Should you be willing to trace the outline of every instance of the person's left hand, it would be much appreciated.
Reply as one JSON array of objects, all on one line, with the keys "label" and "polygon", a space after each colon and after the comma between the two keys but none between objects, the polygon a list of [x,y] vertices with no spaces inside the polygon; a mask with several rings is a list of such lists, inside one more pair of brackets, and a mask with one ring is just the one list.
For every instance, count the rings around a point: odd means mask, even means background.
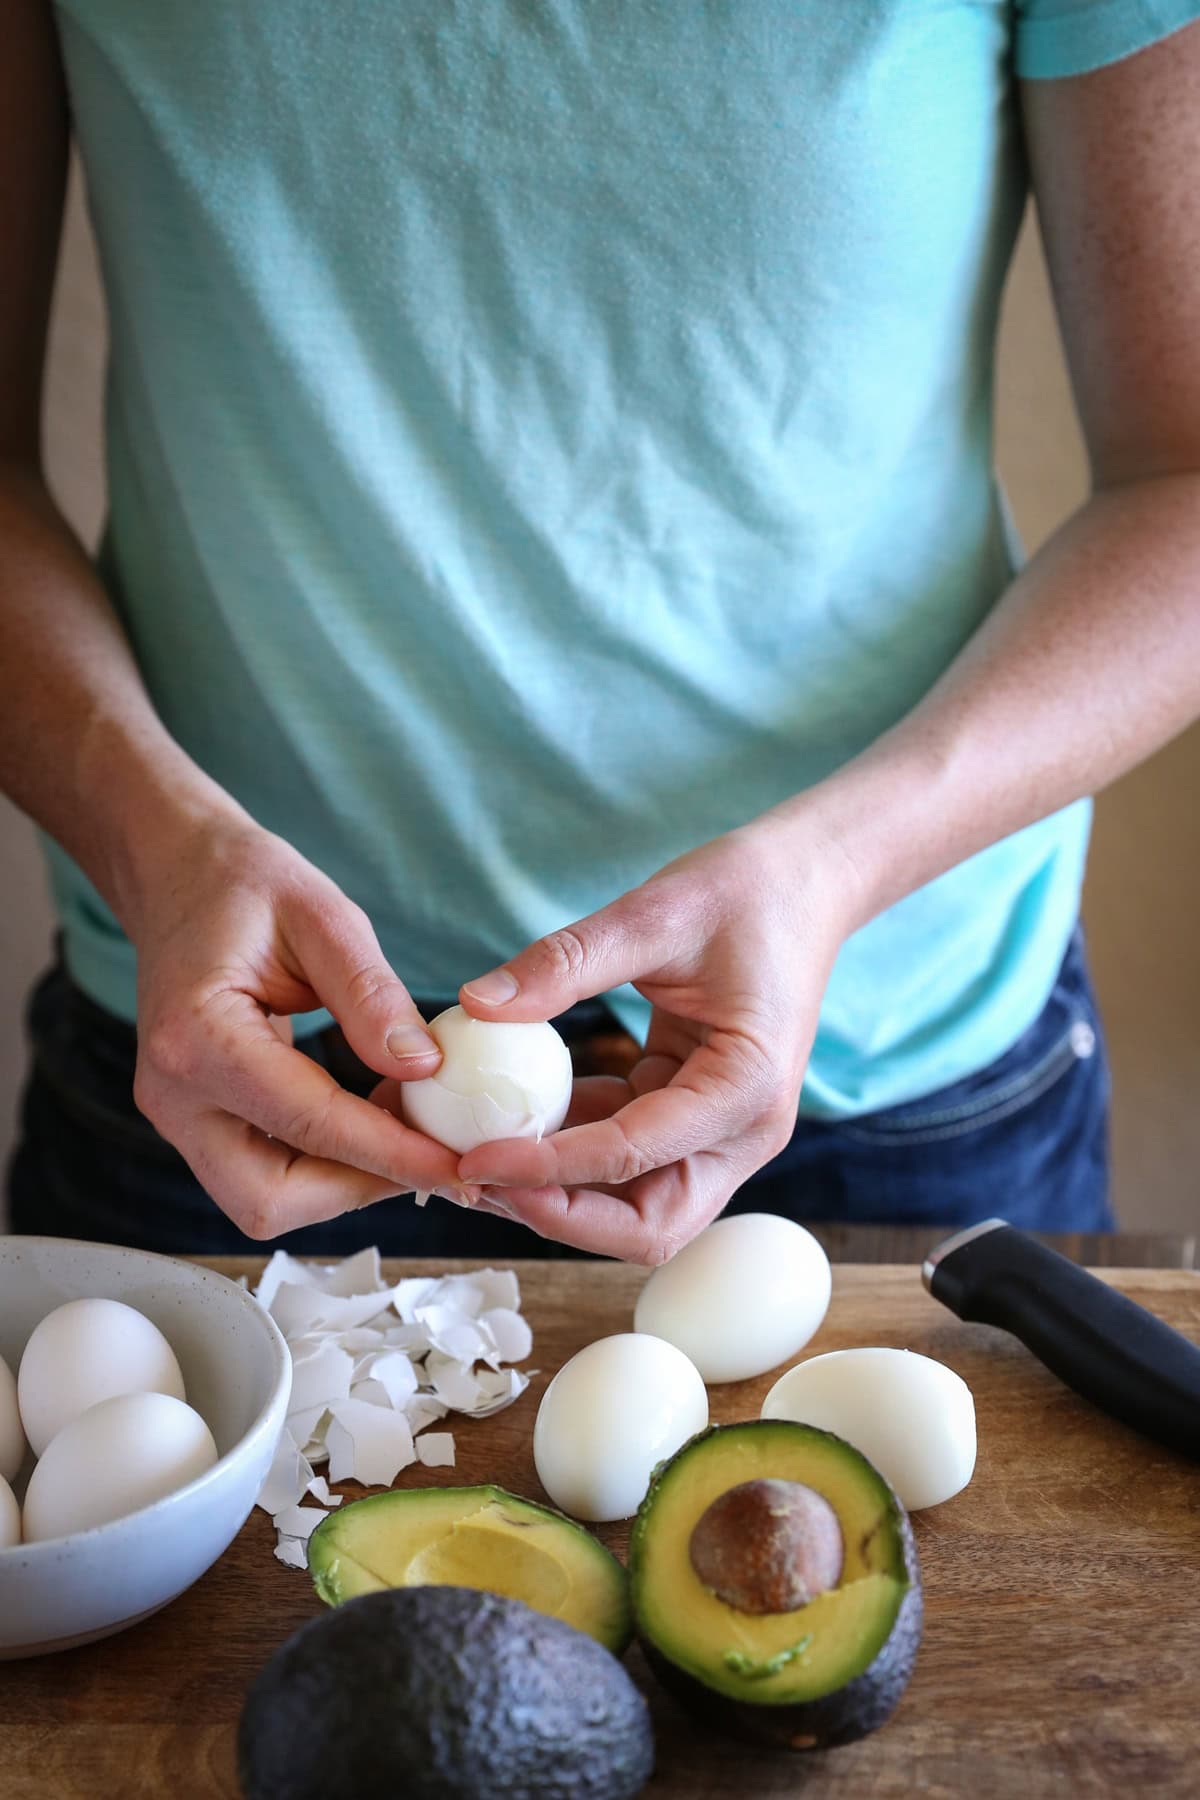
[{"label": "person's left hand", "polygon": [[687,854],[603,909],[532,944],[507,964],[459,990],[463,1008],[481,1019],[528,1022],[555,1017],[574,1003],[630,981],[653,1005],[644,1055],[626,1082],[609,1076],[578,1080],[566,1128],[538,1142],[513,1139],[481,1145],[460,1159],[459,1179],[544,1237],[647,1265],[665,1261],[716,1216],[735,1190],[789,1141],[822,996],[837,950],[858,919],[859,892],[853,868],[835,845],[798,847],[796,837],[769,816]]}]

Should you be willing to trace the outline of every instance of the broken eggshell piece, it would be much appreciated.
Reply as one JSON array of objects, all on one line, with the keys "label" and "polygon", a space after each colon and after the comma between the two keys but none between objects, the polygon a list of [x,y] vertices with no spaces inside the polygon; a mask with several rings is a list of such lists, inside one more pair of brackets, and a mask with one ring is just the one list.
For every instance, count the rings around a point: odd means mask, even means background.
[{"label": "broken eggshell piece", "polygon": [[[293,1361],[293,1386],[285,1428],[257,1505],[272,1515],[279,1536],[275,1554],[287,1567],[304,1568],[304,1538],[325,1507],[340,1504],[327,1482],[349,1479],[371,1486],[387,1486],[409,1465],[454,1467],[454,1438],[448,1431],[421,1433],[453,1411],[484,1418],[517,1400],[528,1384],[528,1374],[507,1364],[525,1360],[532,1348],[532,1334],[520,1311],[519,1283],[511,1270],[487,1269],[464,1275],[410,1277],[390,1287],[383,1278],[378,1250],[370,1249],[332,1266],[314,1266],[277,1251],[265,1271],[255,1296],[282,1327]],[[315,1474],[313,1464],[329,1459],[328,1479]]]},{"label": "broken eggshell piece", "polygon": [[461,1155],[486,1142],[523,1137],[539,1139],[562,1126],[571,1096],[573,1070],[567,1045],[550,1023],[502,1023],[475,1019],[456,1004],[436,1017],[428,1029],[442,1051],[443,1061],[433,1077],[402,1083],[401,1109],[408,1124]]}]

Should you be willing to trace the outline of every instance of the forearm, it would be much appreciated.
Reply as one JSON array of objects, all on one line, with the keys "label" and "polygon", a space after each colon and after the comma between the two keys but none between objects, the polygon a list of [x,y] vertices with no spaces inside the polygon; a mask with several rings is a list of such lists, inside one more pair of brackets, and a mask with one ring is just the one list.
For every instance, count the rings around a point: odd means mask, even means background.
[{"label": "forearm", "polygon": [[202,772],[171,737],[153,709],[122,628],[89,561],[36,476],[22,465],[0,467],[0,787],[75,858],[127,926],[148,863],[168,854],[193,822],[241,813],[231,798]]},{"label": "forearm", "polygon": [[903,720],[829,780],[775,809],[763,822],[799,847],[820,840],[835,847],[853,871],[852,928],[986,846],[1112,781],[1180,732],[1200,711],[1200,474],[1181,474],[1123,484],[1097,493],[1037,554],[927,697]]}]

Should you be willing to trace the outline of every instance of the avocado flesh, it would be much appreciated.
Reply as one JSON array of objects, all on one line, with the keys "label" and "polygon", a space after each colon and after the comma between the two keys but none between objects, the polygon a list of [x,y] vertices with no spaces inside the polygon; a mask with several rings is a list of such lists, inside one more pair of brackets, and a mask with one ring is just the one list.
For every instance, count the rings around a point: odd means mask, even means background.
[{"label": "avocado flesh", "polygon": [[[857,1705],[874,1669],[886,1668],[893,1688],[898,1665],[892,1635],[919,1637],[920,1594],[909,1523],[886,1482],[859,1453],[829,1433],[783,1421],[758,1421],[742,1425],[713,1428],[690,1442],[656,1475],[634,1526],[630,1556],[635,1616],[656,1668],[660,1657],[686,1680],[754,1709],[796,1709],[794,1736],[802,1737],[804,1704],[847,1692]],[[691,1532],[712,1502],[731,1488],[754,1479],[792,1480],[823,1494],[838,1515],[846,1556],[839,1584],[791,1612],[753,1615],[735,1610],[704,1586],[690,1563]],[[820,1710],[822,1742],[827,1721],[838,1714],[827,1705]]]},{"label": "avocado flesh", "polygon": [[489,1486],[387,1492],[352,1503],[329,1516],[310,1537],[308,1558],[317,1592],[331,1606],[379,1589],[442,1585],[481,1590],[519,1601],[588,1634],[618,1654],[628,1643],[632,1627],[627,1574],[614,1557],[586,1529],[550,1509]]}]

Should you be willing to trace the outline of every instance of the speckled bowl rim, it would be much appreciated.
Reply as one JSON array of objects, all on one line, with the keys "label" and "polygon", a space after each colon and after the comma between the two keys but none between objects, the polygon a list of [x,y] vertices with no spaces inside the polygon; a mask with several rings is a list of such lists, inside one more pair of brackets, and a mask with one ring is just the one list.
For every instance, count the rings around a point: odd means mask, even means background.
[{"label": "speckled bowl rim", "polygon": [[243,1435],[214,1465],[180,1488],[142,1508],[96,1526],[62,1536],[0,1548],[0,1570],[23,1563],[30,1567],[61,1558],[64,1547],[99,1545],[151,1520],[164,1519],[206,1489],[219,1486],[233,1463],[244,1459],[260,1439],[281,1432],[291,1391],[292,1369],[289,1347],[274,1320],[246,1288],[223,1274],[187,1258],[94,1241],[30,1235],[0,1235],[0,1262],[8,1247],[17,1246],[51,1251],[70,1248],[150,1266],[165,1264],[185,1269],[201,1284],[247,1311],[266,1340],[276,1367],[269,1397]]}]

